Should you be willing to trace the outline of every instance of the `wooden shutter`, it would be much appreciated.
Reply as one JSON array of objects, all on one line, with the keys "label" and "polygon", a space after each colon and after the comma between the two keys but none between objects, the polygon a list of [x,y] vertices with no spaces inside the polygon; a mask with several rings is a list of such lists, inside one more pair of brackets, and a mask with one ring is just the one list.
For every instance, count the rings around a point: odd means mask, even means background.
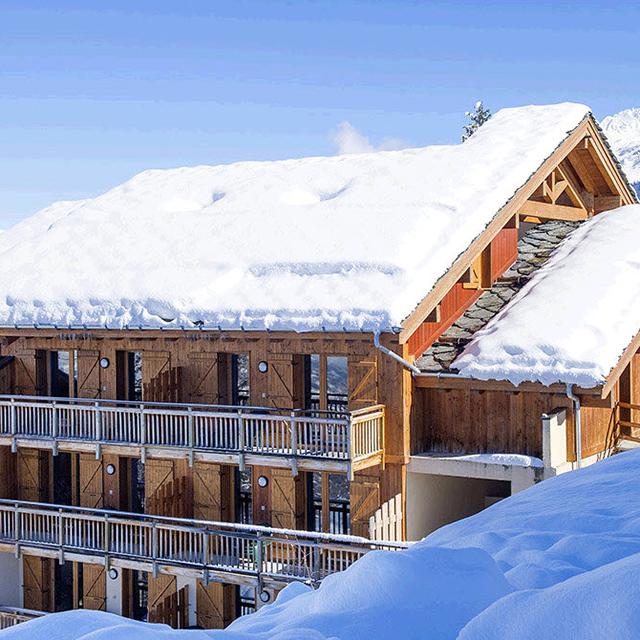
[{"label": "wooden shutter", "polygon": [[150,459],[145,463],[145,481],[146,513],[179,517],[191,517],[193,512],[192,492],[193,492],[185,461],[180,460]]},{"label": "wooden shutter", "polygon": [[231,507],[231,467],[224,465],[205,463],[195,463],[193,470],[193,486],[194,518],[203,520],[230,521],[233,511]]},{"label": "wooden shutter", "polygon": [[104,567],[96,565],[82,564],[83,588],[83,609],[106,611],[106,573]]},{"label": "wooden shutter", "polygon": [[104,505],[104,490],[103,467],[102,461],[96,460],[93,454],[84,454],[79,454],[79,473],[80,495],[80,506],[91,508],[102,508]]},{"label": "wooden shutter", "polygon": [[374,474],[369,471],[356,473],[354,481],[350,483],[350,501],[351,523],[352,534],[358,536],[369,537],[369,521],[381,504],[380,479],[379,474]]},{"label": "wooden shutter", "polygon": [[378,400],[378,383],[377,366],[376,361],[356,360],[349,358],[348,365],[349,409],[352,411],[377,404]]},{"label": "wooden shutter", "polygon": [[52,595],[51,591],[52,579],[52,569],[50,560],[32,556],[24,555],[22,560],[23,564],[23,603],[24,608],[43,611],[50,611],[52,603]]},{"label": "wooden shutter", "polygon": [[100,358],[100,352],[88,350],[77,350],[77,379],[78,383],[77,396],[84,398],[97,398],[101,397],[101,368],[99,364]]},{"label": "wooden shutter", "polygon": [[160,376],[171,368],[171,353],[168,351],[148,351],[146,350],[142,352],[142,371],[143,393],[143,399],[154,401],[159,400],[156,398],[151,399],[146,397],[151,382]]},{"label": "wooden shutter", "polygon": [[219,583],[211,583],[206,587],[203,582],[198,581],[196,591],[196,608],[197,624],[204,629],[222,629],[229,623],[228,616],[225,616],[225,609],[230,608],[226,604],[225,600],[229,600],[231,591],[236,589],[232,586]]},{"label": "wooden shutter", "polygon": [[18,449],[17,456],[17,470],[18,498],[22,500],[38,502],[49,500],[48,492],[49,482],[48,466],[49,456],[48,451],[42,451],[34,449]]},{"label": "wooden shutter", "polygon": [[219,404],[219,357],[217,353],[213,352],[196,352],[189,354],[188,361],[188,366],[186,374],[186,391],[187,401],[191,403],[208,404]]},{"label": "wooden shutter", "polygon": [[151,574],[148,577],[148,608],[149,622],[164,622],[170,613],[163,610],[165,601],[177,592],[177,582],[175,576],[161,574],[154,578]]},{"label": "wooden shutter", "polygon": [[304,402],[303,393],[303,382],[304,372],[302,356],[284,355],[274,355],[268,360],[269,367],[267,373],[267,394],[269,403],[272,407],[285,409],[302,407]]},{"label": "wooden shutter", "polygon": [[289,469],[271,469],[271,526],[279,528],[295,529],[304,527],[304,497],[302,476],[293,477]]},{"label": "wooden shutter", "polygon": [[15,366],[15,393],[18,395],[46,395],[46,359],[43,352],[39,350],[24,350],[16,355]]}]

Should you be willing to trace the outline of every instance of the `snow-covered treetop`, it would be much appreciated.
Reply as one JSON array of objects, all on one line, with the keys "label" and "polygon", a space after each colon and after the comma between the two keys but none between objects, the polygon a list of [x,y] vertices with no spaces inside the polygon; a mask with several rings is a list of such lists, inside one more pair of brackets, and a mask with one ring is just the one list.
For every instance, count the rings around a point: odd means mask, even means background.
[{"label": "snow-covered treetop", "polygon": [[464,144],[352,155],[146,171],[95,199],[54,204],[0,235],[0,324],[5,325],[147,327],[192,327],[309,330],[387,330],[401,322],[501,208],[589,112],[586,106],[569,103],[501,110]]},{"label": "snow-covered treetop", "polygon": [[592,387],[602,384],[640,328],[640,205],[632,205],[601,214],[584,223],[568,237],[548,261],[498,315],[476,334],[463,353],[452,365],[463,375],[483,379],[509,380],[515,384],[525,381],[537,381],[549,385],[556,382],[574,383],[584,387]]}]

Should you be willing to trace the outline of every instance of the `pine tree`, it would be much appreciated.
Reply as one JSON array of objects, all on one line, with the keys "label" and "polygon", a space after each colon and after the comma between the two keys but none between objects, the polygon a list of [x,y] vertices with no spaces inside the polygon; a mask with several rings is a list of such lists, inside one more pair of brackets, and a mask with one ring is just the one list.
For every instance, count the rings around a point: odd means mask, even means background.
[{"label": "pine tree", "polygon": [[491,111],[485,107],[482,101],[479,101],[475,103],[473,111],[468,111],[464,114],[470,121],[464,125],[462,138],[462,142],[469,138],[481,125],[491,118]]}]

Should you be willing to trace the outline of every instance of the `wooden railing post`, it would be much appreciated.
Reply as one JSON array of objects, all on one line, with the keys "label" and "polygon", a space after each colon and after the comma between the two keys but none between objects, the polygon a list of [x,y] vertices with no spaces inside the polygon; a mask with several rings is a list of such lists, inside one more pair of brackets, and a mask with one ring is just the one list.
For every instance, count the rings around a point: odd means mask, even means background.
[{"label": "wooden railing post", "polygon": [[103,546],[104,555],[105,561],[105,570],[108,571],[109,569],[109,557],[111,532],[110,529],[111,525],[108,514],[104,514]]},{"label": "wooden railing post", "polygon": [[99,460],[101,459],[102,427],[102,416],[101,411],[100,404],[97,400],[94,404],[95,410],[95,417],[96,439],[96,459]]},{"label": "wooden railing post", "polygon": [[290,432],[292,463],[292,474],[294,478],[298,475],[297,456],[297,433],[296,412],[292,411],[290,415]]},{"label": "wooden railing post", "polygon": [[319,546],[316,542],[313,547],[312,570],[312,575],[311,577],[314,582],[318,581],[320,577],[320,550]]},{"label": "wooden railing post", "polygon": [[238,436],[239,458],[239,468],[240,472],[245,472],[245,441],[244,418],[241,408],[238,412],[237,422],[238,426]]},{"label": "wooden railing post", "polygon": [[144,464],[146,463],[146,444],[147,440],[146,425],[146,419],[144,411],[144,406],[142,403],[140,406],[140,416],[139,420],[140,428],[140,436],[141,458],[141,463]]},{"label": "wooden railing post", "polygon": [[158,568],[157,564],[158,554],[158,536],[156,524],[155,519],[152,523],[152,568],[153,566],[152,574],[155,579],[158,575]]},{"label": "wooden railing post", "polygon": [[188,429],[189,451],[189,467],[193,467],[194,461],[195,433],[195,426],[193,412],[192,407],[188,407]]},{"label": "wooden railing post", "polygon": [[17,444],[16,440],[17,432],[17,408],[15,402],[15,398],[11,398],[10,416],[10,420],[12,440],[11,449],[14,454],[17,450]]},{"label": "wooden railing post", "polygon": [[63,514],[63,510],[60,508],[58,511],[58,520],[57,518],[58,526],[58,536],[59,556],[58,560],[60,565],[64,565],[64,537]]},{"label": "wooden railing post", "polygon": [[51,434],[53,442],[52,445],[52,452],[53,456],[58,456],[58,421],[59,417],[56,403],[55,400],[52,404],[52,421]]},{"label": "wooden railing post", "polygon": [[20,557],[20,518],[19,505],[15,504],[13,508],[14,510],[14,528],[15,550],[15,557],[18,558]]}]

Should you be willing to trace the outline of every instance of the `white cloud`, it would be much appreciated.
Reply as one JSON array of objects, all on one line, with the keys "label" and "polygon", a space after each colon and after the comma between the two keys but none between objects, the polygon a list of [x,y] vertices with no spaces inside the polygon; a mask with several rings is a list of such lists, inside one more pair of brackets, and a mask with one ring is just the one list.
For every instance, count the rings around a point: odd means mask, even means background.
[{"label": "white cloud", "polygon": [[407,142],[399,138],[389,137],[385,137],[378,146],[374,146],[366,136],[359,131],[349,121],[342,121],[332,133],[330,138],[332,143],[336,146],[337,155],[353,154],[384,150],[396,150],[405,148],[408,146]]}]

